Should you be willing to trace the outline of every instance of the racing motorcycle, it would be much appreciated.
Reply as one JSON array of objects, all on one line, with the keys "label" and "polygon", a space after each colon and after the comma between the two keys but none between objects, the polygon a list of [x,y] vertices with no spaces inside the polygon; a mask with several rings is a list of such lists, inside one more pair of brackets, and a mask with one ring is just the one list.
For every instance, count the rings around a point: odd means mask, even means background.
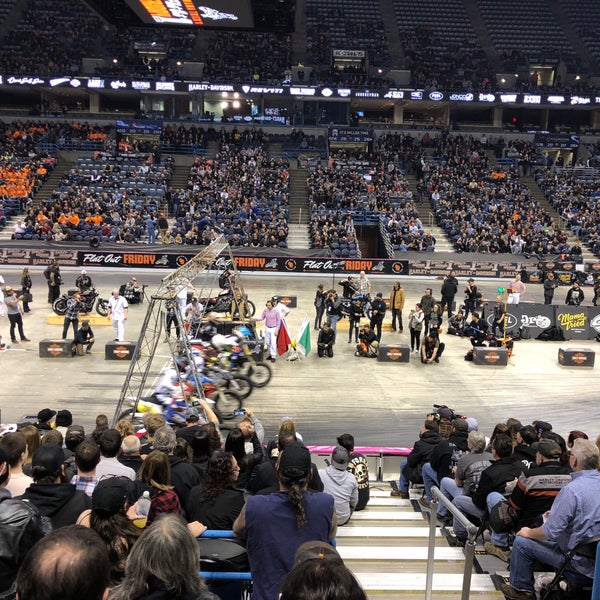
[{"label": "racing motorcycle", "polygon": [[[86,292],[80,295],[80,313],[90,313],[95,308],[98,314],[102,316],[108,316],[108,301],[100,297],[99,293],[93,287]],[[72,289],[55,300],[52,306],[54,312],[59,315],[65,315],[67,310],[67,303],[70,297],[79,290]]]}]

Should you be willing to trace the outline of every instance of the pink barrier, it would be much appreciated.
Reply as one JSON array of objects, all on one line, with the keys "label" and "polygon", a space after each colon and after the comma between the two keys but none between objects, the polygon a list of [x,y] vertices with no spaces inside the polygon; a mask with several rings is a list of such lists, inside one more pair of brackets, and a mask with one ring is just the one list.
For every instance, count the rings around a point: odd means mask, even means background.
[{"label": "pink barrier", "polygon": [[[407,456],[412,450],[412,448],[394,447],[364,446],[355,446],[355,452],[366,455],[386,455]],[[331,454],[336,446],[330,445],[308,445],[310,452],[316,454]]]}]

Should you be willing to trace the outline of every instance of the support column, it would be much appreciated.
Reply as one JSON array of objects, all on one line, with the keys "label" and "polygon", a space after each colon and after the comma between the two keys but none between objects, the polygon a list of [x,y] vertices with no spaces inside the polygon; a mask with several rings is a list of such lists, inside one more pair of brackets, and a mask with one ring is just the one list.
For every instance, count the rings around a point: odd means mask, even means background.
[{"label": "support column", "polygon": [[394,106],[393,120],[394,124],[398,125],[399,124],[403,124],[404,109],[403,105],[399,103],[395,103]]},{"label": "support column", "polygon": [[496,106],[493,110],[493,126],[496,128],[502,128],[503,124],[503,107],[501,106]]},{"label": "support column", "polygon": [[89,97],[89,111],[92,113],[100,113],[100,94],[96,92],[90,92]]}]

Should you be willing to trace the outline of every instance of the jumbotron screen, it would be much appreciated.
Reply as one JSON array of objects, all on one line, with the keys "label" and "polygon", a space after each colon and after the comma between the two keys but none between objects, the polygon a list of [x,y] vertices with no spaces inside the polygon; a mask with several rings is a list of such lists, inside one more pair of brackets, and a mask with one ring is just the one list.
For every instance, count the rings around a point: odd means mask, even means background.
[{"label": "jumbotron screen", "polygon": [[234,28],[247,29],[254,29],[254,21],[250,0],[126,0],[130,7],[144,23],[160,25],[193,26],[200,26],[230,29]]}]

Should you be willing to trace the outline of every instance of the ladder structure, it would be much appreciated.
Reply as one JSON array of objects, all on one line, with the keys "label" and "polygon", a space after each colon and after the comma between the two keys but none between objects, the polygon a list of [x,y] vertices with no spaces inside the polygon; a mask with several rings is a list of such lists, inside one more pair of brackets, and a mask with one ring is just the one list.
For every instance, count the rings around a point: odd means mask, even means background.
[{"label": "ladder structure", "polygon": [[[182,332],[179,340],[174,336],[168,336],[169,350],[172,358],[180,357],[184,358],[192,371],[198,397],[204,397],[192,355],[189,340],[183,329],[184,320],[176,296],[184,289],[195,287],[198,295],[207,298],[211,296],[215,276],[211,269],[222,271],[227,268],[232,269],[237,282],[237,271],[230,246],[222,234],[214,241],[186,263],[164,278],[156,291],[151,295],[147,311],[142,326],[134,355],[120,393],[113,419],[113,426],[130,406],[133,406],[132,417],[136,414],[139,401],[146,393],[146,386],[158,345],[166,323],[165,303],[170,300],[175,300],[176,313]],[[200,285],[192,285],[197,280]]]}]

